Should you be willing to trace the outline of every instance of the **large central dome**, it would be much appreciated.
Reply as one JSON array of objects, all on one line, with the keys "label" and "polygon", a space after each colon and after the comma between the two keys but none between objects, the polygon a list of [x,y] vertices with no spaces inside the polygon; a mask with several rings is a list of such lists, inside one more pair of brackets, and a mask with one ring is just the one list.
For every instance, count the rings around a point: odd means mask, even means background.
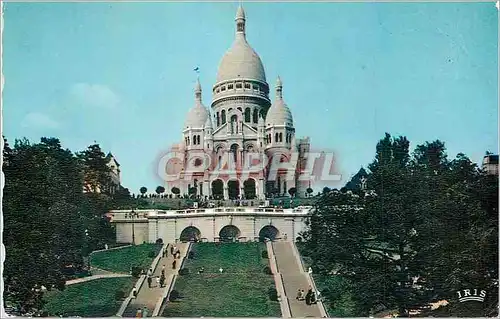
[{"label": "large central dome", "polygon": [[237,27],[235,40],[231,48],[224,55],[219,66],[217,77],[217,82],[222,82],[227,80],[244,79],[249,79],[266,82],[265,71],[261,60],[257,53],[253,49],[246,40],[245,33],[245,14],[241,5],[238,9],[235,21]]}]

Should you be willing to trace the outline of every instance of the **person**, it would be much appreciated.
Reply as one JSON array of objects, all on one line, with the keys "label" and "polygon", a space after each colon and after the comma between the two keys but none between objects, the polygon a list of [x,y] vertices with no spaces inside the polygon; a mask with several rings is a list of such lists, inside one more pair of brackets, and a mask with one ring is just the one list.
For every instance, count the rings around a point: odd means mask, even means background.
[{"label": "person", "polygon": [[105,244],[105,250],[108,250],[109,246],[108,248],[108,244]]},{"label": "person", "polygon": [[172,254],[174,255],[176,252],[177,251],[177,247],[174,245],[172,248]]},{"label": "person", "polygon": [[160,278],[160,288],[163,288],[165,284],[165,277],[163,273]]},{"label": "person", "polygon": [[313,290],[311,294],[311,298],[310,301],[311,299],[311,304],[315,304],[317,303],[316,294]]},{"label": "person", "polygon": [[179,259],[180,259],[180,254],[181,254],[179,250],[178,250],[176,254],[176,258]]},{"label": "person", "polygon": [[137,318],[141,318],[142,316],[142,311],[139,307],[139,309],[137,309],[136,316]]},{"label": "person", "polygon": [[149,313],[149,311],[147,307],[145,305],[142,311],[143,317],[147,317]]},{"label": "person", "polygon": [[170,254],[173,255],[174,253],[174,246],[170,246]]},{"label": "person", "polygon": [[301,300],[302,296],[302,293],[300,287],[297,291],[296,300]]},{"label": "person", "polygon": [[163,265],[161,271],[161,275],[164,276],[165,276],[165,265]]},{"label": "person", "polygon": [[158,276],[156,276],[156,279],[157,287],[160,287],[160,277]]},{"label": "person", "polygon": [[204,267],[201,267],[199,271],[198,270],[198,274],[202,274],[204,271]]},{"label": "person", "polygon": [[177,262],[174,258],[174,261],[172,263],[172,269],[176,269],[176,262]]},{"label": "person", "polygon": [[310,286],[309,289],[306,295],[305,300],[307,305],[311,305],[311,303],[312,289]]},{"label": "person", "polygon": [[221,266],[219,269],[220,274],[221,273],[223,272],[223,268]]},{"label": "person", "polygon": [[313,272],[311,267],[308,268],[308,273],[311,274],[313,273],[311,272]]},{"label": "person", "polygon": [[301,295],[299,299],[299,301],[303,301],[305,299],[304,296],[305,298],[305,293],[304,289],[301,289]]},{"label": "person", "polygon": [[152,277],[150,276],[147,277],[148,287],[151,288],[152,288]]},{"label": "person", "polygon": [[133,298],[136,298],[137,296],[137,291],[136,287],[133,287],[132,294]]},{"label": "person", "polygon": [[147,273],[147,276],[150,277],[152,276],[153,272],[152,268],[150,268]]}]

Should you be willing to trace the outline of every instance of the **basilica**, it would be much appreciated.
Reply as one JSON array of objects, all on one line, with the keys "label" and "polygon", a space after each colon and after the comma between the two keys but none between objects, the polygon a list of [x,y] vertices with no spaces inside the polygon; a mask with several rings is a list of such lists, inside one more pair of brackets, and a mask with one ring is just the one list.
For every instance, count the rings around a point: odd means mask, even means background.
[{"label": "basilica", "polygon": [[[305,153],[309,152],[310,144],[309,138],[297,139],[291,111],[284,100],[282,80],[278,77],[275,83],[273,102],[270,97],[270,87],[267,81],[264,66],[259,56],[248,43],[245,30],[246,20],[244,9],[240,6],[237,11],[235,21],[236,32],[232,46],[223,56],[219,66],[216,81],[212,88],[212,100],[209,109],[202,102],[202,89],[198,80],[194,90],[195,104],[188,112],[182,131],[183,138],[181,143],[174,145],[173,151],[180,155],[176,163],[178,178],[167,181],[166,190],[170,193],[175,187],[180,194],[196,195],[202,198],[227,199],[264,199],[268,197],[288,194],[290,189],[302,196],[310,186],[310,182],[299,179],[300,172],[306,168]],[[291,175],[280,171],[272,175],[269,168],[270,159],[278,157],[280,162],[289,162],[295,156],[297,165]]]}]

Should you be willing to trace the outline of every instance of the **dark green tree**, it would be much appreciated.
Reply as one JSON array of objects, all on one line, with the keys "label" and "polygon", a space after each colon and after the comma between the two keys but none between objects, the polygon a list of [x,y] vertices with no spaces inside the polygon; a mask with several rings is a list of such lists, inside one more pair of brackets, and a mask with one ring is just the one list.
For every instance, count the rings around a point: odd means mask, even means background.
[{"label": "dark green tree", "polygon": [[165,192],[165,188],[162,186],[157,186],[156,190],[155,190],[158,195],[163,193]]}]

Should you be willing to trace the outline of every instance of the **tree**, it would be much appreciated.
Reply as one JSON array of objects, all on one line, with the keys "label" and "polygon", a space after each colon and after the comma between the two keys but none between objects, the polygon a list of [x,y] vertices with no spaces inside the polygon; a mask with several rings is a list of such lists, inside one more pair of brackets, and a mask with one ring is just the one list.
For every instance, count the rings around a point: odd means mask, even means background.
[{"label": "tree", "polygon": [[77,157],[80,159],[83,169],[85,182],[84,187],[87,192],[98,192],[109,193],[109,187],[112,183],[111,178],[111,170],[108,165],[109,159],[100,148],[99,144],[90,145],[85,151],[77,153]]},{"label": "tree", "polygon": [[292,198],[293,197],[294,197],[297,191],[296,187],[293,187],[289,189],[288,192]]},{"label": "tree", "polygon": [[162,186],[157,186],[156,190],[155,190],[158,195],[163,193],[165,192],[165,188]]},{"label": "tree", "polygon": [[313,192],[313,189],[309,187],[309,188],[306,189],[306,193],[310,196]]},{"label": "tree", "polygon": [[68,150],[62,149],[59,140],[54,138],[42,138],[40,143],[32,144],[26,139],[16,141],[13,149],[4,153],[4,162],[5,184],[3,202],[3,213],[5,225],[3,237],[6,248],[6,258],[4,266],[5,292],[5,299],[19,308],[22,313],[42,308],[42,302],[39,290],[41,286],[63,289],[66,278],[65,271],[68,267],[79,270],[83,265],[83,257],[81,250],[85,243],[85,236],[82,217],[79,210],[83,197],[83,174],[77,158]]},{"label": "tree", "polygon": [[[411,311],[438,299],[446,299],[451,301],[452,316],[470,316],[471,312],[455,301],[456,291],[471,285],[485,287],[493,297],[484,315],[497,314],[498,289],[494,278],[498,278],[498,178],[489,179],[464,154],[459,154],[455,160],[448,160],[444,143],[438,140],[417,146],[413,154],[409,154],[409,141],[404,137],[393,138],[388,133],[377,145],[374,161],[368,166],[366,195],[360,196],[345,191],[325,193],[320,197],[309,221],[308,231],[303,234],[308,253],[318,274],[330,279],[333,270],[348,286],[350,304],[354,305],[352,316],[365,316],[384,309],[398,309],[399,316],[406,316]],[[331,301],[338,305],[342,296],[330,294]]]},{"label": "tree", "polygon": [[143,187],[140,188],[140,192],[144,197],[144,195],[147,191],[147,188],[143,186]]},{"label": "tree", "polygon": [[172,187],[171,192],[176,195],[179,195],[180,193],[180,189],[176,187]]}]

